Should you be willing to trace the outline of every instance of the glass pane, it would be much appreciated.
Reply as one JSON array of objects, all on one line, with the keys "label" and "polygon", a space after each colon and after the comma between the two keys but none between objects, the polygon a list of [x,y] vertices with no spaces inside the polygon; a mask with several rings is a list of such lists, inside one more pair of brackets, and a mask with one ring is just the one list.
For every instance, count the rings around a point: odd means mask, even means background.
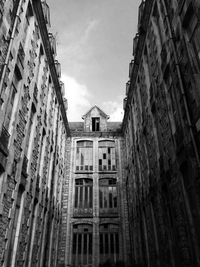
[{"label": "glass pane", "polygon": [[92,234],[89,234],[89,254],[92,254]]},{"label": "glass pane", "polygon": [[75,208],[77,208],[78,204],[78,187],[76,185],[75,190]]},{"label": "glass pane", "polygon": [[103,208],[103,195],[102,190],[100,187],[99,196],[100,208]]},{"label": "glass pane", "polygon": [[86,256],[87,252],[87,238],[88,234],[85,234],[83,235],[84,239],[84,253]]},{"label": "glass pane", "polygon": [[108,254],[109,253],[108,242],[108,234],[105,234],[105,254]]},{"label": "glass pane", "polygon": [[77,239],[77,235],[75,232],[73,235],[73,252],[71,253],[76,254],[76,249],[77,241],[76,237]]},{"label": "glass pane", "polygon": [[81,249],[82,245],[81,247],[82,243],[82,236],[80,233],[78,236],[78,254],[81,254]]},{"label": "glass pane", "polygon": [[114,234],[110,234],[110,244],[111,254],[114,254]]},{"label": "glass pane", "polygon": [[108,191],[106,187],[104,189],[104,208],[107,208],[108,206],[107,199],[108,195]]},{"label": "glass pane", "polygon": [[112,208],[113,207],[112,203],[113,205],[112,201],[113,203],[112,198],[113,198],[112,193],[112,187],[109,187],[109,208]]},{"label": "glass pane", "polygon": [[90,187],[90,203],[89,207],[92,208],[93,204],[93,187]]},{"label": "glass pane", "polygon": [[115,241],[116,249],[115,249],[117,254],[119,254],[119,238],[118,233],[115,233]]},{"label": "glass pane", "polygon": [[100,234],[100,254],[103,254],[103,234]]},{"label": "glass pane", "polygon": [[82,208],[83,206],[83,187],[78,188],[80,189],[79,203],[79,208]]},{"label": "glass pane", "polygon": [[87,208],[88,206],[88,193],[89,187],[85,187],[85,195],[84,208]]}]

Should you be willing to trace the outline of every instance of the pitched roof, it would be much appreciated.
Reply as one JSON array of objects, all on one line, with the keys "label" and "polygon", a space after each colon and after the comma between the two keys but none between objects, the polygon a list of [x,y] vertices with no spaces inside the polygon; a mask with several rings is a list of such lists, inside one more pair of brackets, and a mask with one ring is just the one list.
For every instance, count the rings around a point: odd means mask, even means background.
[{"label": "pitched roof", "polygon": [[98,109],[100,114],[104,117],[108,119],[109,119],[109,115],[108,115],[103,111],[96,105],[95,105],[91,108],[90,108],[88,112],[82,116],[82,120],[83,119],[95,108],[97,108]]}]

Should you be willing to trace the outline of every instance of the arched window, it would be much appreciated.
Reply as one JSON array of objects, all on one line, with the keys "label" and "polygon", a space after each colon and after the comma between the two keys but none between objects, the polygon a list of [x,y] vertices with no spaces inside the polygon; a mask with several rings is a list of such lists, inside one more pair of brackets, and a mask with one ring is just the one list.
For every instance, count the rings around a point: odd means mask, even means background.
[{"label": "arched window", "polygon": [[99,171],[115,171],[116,169],[116,165],[115,148],[115,142],[113,141],[100,141],[99,144]]},{"label": "arched window", "polygon": [[75,181],[75,185],[74,204],[74,215],[88,215],[92,214],[93,198],[93,183],[92,179],[76,179]]},{"label": "arched window", "polygon": [[101,225],[100,226],[100,237],[99,246],[100,260],[100,264],[102,264],[109,260],[111,262],[112,262],[116,263],[119,259],[119,229],[118,225],[114,224],[103,224]]},{"label": "arched window", "polygon": [[105,179],[100,179],[99,182],[99,199],[100,215],[107,214],[111,215],[112,214],[116,214],[117,212],[117,186],[116,179],[111,178],[107,178]]},{"label": "arched window", "polygon": [[78,225],[74,225],[73,228],[73,235],[72,254],[72,266],[92,266],[92,256],[93,230],[92,225],[86,224],[80,224]]},{"label": "arched window", "polygon": [[93,142],[91,141],[79,141],[77,142],[76,157],[76,171],[92,171],[93,169]]}]

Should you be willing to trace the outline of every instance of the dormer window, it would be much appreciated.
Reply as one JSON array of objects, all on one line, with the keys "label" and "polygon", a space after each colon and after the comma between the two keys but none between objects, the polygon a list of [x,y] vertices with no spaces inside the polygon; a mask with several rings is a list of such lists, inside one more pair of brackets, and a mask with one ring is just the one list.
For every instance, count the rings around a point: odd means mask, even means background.
[{"label": "dormer window", "polygon": [[92,131],[99,131],[100,129],[100,117],[93,117],[92,120]]}]

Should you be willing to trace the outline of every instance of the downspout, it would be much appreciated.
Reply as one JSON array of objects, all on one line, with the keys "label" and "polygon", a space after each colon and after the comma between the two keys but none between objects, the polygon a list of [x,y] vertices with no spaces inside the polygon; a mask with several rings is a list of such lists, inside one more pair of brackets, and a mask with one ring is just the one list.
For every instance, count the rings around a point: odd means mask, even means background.
[{"label": "downspout", "polygon": [[12,32],[10,39],[10,42],[8,48],[6,57],[5,62],[3,66],[3,69],[1,78],[0,83],[0,97],[2,93],[2,87],[5,75],[9,60],[10,53],[13,43],[15,32],[17,25],[18,19],[20,19],[20,15],[19,17],[21,7],[23,0],[20,0],[18,5],[17,12],[15,16],[15,19],[13,27]]},{"label": "downspout", "polygon": [[200,167],[200,160],[196,143],[192,129],[192,125],[191,121],[188,107],[184,90],[182,79],[181,77],[179,65],[177,57],[177,50],[173,40],[174,38],[173,29],[172,31],[172,26],[169,19],[168,10],[167,11],[165,0],[162,1],[164,1],[164,5],[165,15],[167,22],[169,30],[171,42],[173,47],[173,49],[175,52],[174,54],[175,64],[177,72],[180,85],[181,91],[182,96],[186,113],[186,115],[190,131],[190,133],[194,150],[196,157],[197,162],[198,164],[199,169]]}]

